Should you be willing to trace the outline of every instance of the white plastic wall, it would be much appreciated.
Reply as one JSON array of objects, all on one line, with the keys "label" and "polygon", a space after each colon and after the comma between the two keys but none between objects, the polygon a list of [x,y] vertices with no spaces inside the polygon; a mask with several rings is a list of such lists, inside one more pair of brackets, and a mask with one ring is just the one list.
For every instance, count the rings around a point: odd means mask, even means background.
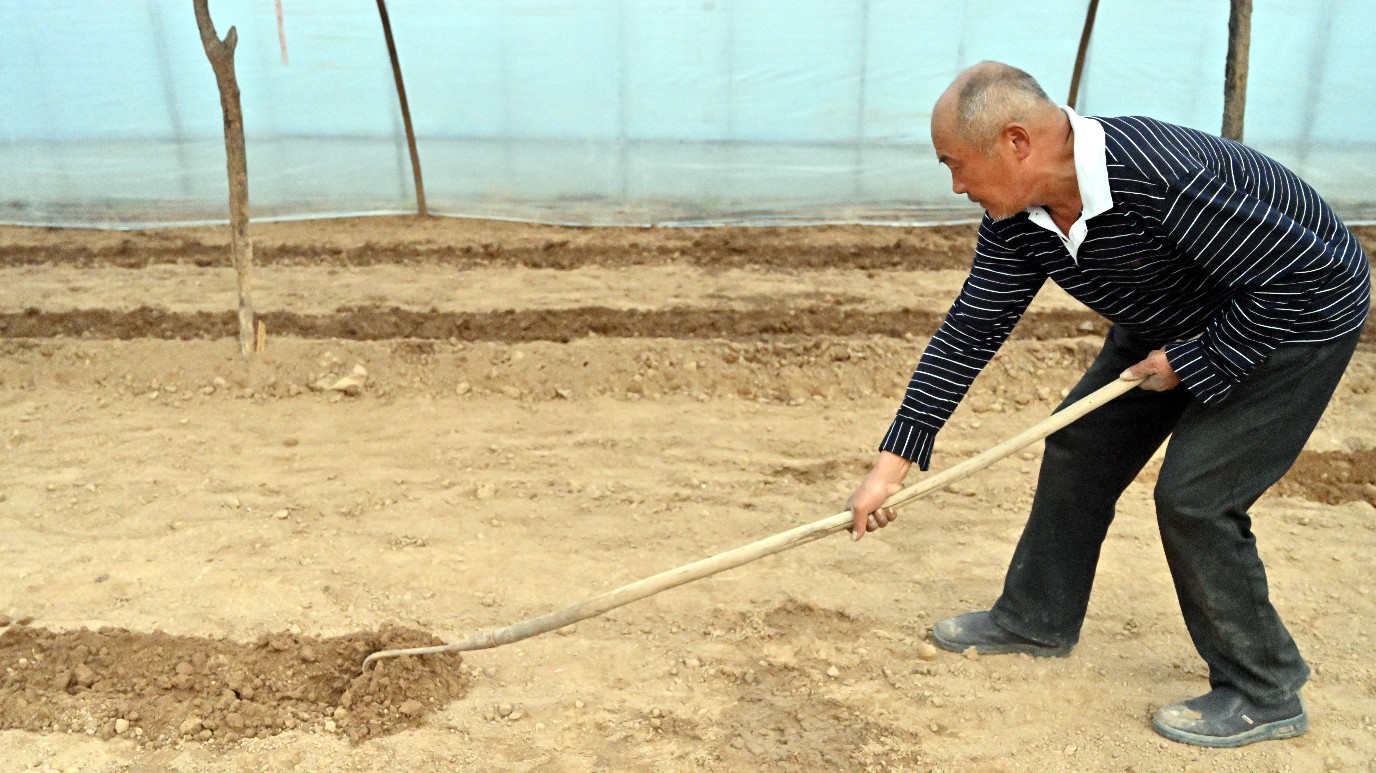
[{"label": "white plastic wall", "polygon": [[[1008,61],[1034,73],[1053,96],[1065,100],[1087,1],[1009,2],[972,0],[389,0],[389,7],[416,129],[429,206],[434,213],[592,224],[839,221],[934,222],[977,216],[933,158],[928,129],[930,105],[956,71],[983,58]],[[0,222],[123,227],[226,219],[226,177],[219,97],[188,0],[46,1],[0,4]],[[391,70],[374,0],[282,0],[285,64],[273,0],[210,0],[220,35],[235,24],[240,38],[236,61],[246,125],[252,215],[256,219],[415,211],[412,177]],[[1376,217],[1376,79],[1370,78],[1376,11],[1374,0],[1255,0],[1246,139],[1307,177],[1352,222]],[[1229,0],[1102,0],[1078,103],[1085,115],[1146,114],[1216,132],[1220,125]]]}]

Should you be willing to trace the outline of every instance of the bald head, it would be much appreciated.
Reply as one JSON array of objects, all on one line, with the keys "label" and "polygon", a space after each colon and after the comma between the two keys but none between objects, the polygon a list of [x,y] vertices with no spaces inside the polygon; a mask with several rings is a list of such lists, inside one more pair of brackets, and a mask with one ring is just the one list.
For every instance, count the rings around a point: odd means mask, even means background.
[{"label": "bald head", "polygon": [[939,99],[933,113],[933,123],[953,124],[958,139],[984,152],[990,152],[1000,129],[1012,122],[1028,124],[1046,120],[1048,115],[1055,116],[1059,110],[1031,75],[1020,69],[999,62],[985,61],[963,70]]}]

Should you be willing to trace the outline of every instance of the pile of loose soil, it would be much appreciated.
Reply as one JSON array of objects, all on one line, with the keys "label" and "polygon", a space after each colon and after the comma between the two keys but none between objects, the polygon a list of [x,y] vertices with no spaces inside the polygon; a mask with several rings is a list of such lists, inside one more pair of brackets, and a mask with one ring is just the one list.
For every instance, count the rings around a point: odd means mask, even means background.
[{"label": "pile of loose soil", "polygon": [[15,624],[0,634],[0,661],[8,664],[0,678],[0,728],[45,732],[85,733],[107,739],[124,735],[145,746],[161,747],[184,742],[231,742],[246,738],[265,738],[291,729],[340,733],[356,743],[418,725],[425,714],[465,695],[469,682],[459,654],[388,659],[362,673],[359,666],[370,652],[443,643],[431,635],[410,629],[391,628],[324,639],[287,633],[265,635],[249,645],[216,639],[134,632],[122,629],[55,631]]}]

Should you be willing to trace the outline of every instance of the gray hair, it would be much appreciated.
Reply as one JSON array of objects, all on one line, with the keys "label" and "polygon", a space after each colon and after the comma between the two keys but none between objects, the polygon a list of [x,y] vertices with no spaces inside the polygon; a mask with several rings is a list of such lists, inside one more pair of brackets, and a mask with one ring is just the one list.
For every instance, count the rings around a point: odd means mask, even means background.
[{"label": "gray hair", "polygon": [[1010,122],[1024,122],[1030,120],[1038,111],[1055,105],[1034,78],[1025,71],[1002,63],[986,61],[971,67],[962,76],[963,82],[958,90],[957,111],[957,130],[960,138],[986,153],[990,153],[1000,130]]}]

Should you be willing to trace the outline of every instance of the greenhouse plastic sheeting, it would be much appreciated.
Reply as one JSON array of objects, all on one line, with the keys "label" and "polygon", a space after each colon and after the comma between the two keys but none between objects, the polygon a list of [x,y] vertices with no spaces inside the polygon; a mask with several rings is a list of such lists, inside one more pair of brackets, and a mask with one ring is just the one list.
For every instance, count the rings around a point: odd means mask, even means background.
[{"label": "greenhouse plastic sheeting", "polygon": [[[949,190],[949,176],[933,157],[928,127],[931,104],[959,69],[986,58],[1007,61],[1032,72],[1057,100],[1065,101],[1087,3],[1053,0],[1038,3],[856,0],[389,0],[389,8],[414,123],[431,213],[585,224],[841,222],[929,223],[974,218],[979,211]],[[219,92],[200,40],[190,0],[96,3],[83,0],[0,3],[0,222],[125,227],[227,220],[227,178]],[[244,112],[252,216],[256,219],[416,212],[411,164],[377,4],[372,0],[280,0],[281,26],[274,0],[210,0],[218,33],[237,27],[236,69]],[[1369,75],[1376,11],[1373,0],[1255,0],[1245,140],[1300,172],[1351,221],[1370,221],[1376,213],[1376,83]],[[1102,0],[1077,105],[1087,115],[1145,114],[1215,132],[1221,123],[1228,0]]]}]

